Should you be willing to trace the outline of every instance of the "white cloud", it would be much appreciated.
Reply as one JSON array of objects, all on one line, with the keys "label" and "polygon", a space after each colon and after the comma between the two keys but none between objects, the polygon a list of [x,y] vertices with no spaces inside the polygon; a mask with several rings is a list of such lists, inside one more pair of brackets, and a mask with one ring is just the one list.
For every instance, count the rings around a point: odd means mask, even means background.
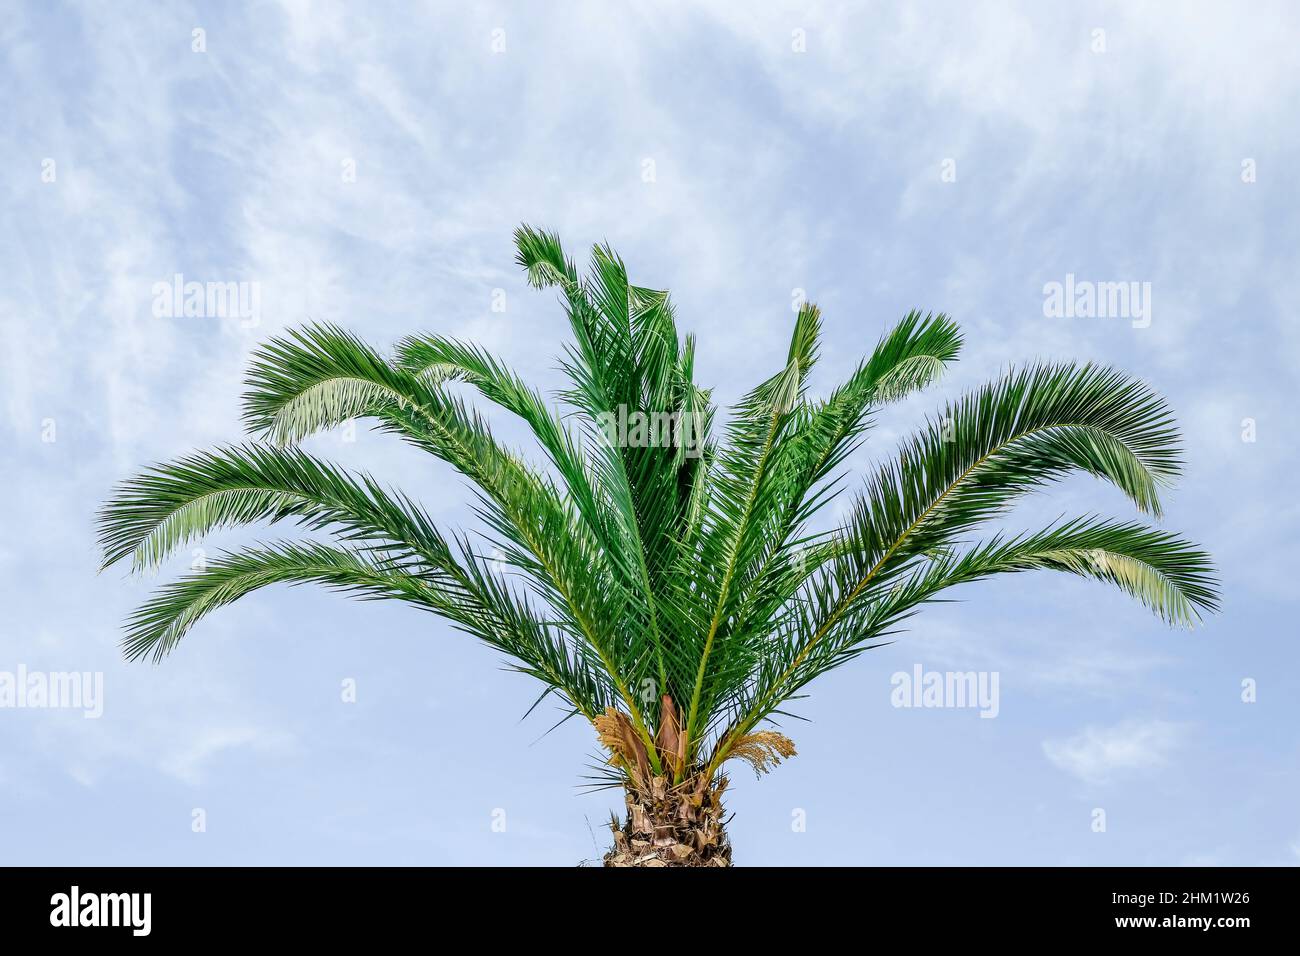
[{"label": "white cloud", "polygon": [[1087,783],[1104,783],[1121,773],[1150,771],[1167,765],[1170,757],[1185,741],[1186,725],[1154,719],[1125,721],[1110,727],[1090,726],[1071,738],[1043,741],[1043,750],[1050,761],[1061,769]]},{"label": "white cloud", "polygon": [[185,746],[168,754],[162,759],[160,769],[169,775],[191,785],[197,785],[202,782],[205,769],[210,760],[225,751],[237,748],[250,748],[259,754],[283,754],[293,742],[292,736],[281,732],[274,732],[250,726],[214,727],[202,732],[187,742]]}]

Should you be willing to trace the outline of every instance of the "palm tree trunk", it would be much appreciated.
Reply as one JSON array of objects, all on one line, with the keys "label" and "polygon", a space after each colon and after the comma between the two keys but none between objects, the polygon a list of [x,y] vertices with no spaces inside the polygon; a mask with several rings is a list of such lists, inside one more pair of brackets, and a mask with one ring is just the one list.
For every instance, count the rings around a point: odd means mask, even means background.
[{"label": "palm tree trunk", "polygon": [[702,777],[689,778],[674,788],[662,777],[654,777],[648,790],[629,784],[625,793],[627,816],[622,824],[614,817],[610,822],[615,844],[603,858],[606,867],[731,866],[731,847],[725,831],[721,798],[728,782],[723,775],[713,787]]}]

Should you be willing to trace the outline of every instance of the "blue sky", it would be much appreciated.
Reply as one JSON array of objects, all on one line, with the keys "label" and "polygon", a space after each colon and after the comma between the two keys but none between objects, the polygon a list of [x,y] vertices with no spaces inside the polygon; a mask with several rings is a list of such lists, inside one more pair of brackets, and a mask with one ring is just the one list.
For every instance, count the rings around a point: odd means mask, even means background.
[{"label": "blue sky", "polygon": [[[1224,611],[1196,632],[1171,631],[1125,597],[1079,579],[1024,575],[970,587],[917,617],[907,637],[817,681],[791,733],[800,755],[760,781],[733,773],[731,828],[738,864],[1293,864],[1300,862],[1300,686],[1295,651],[1297,317],[1291,288],[1298,271],[1296,9],[1286,4],[1074,4],[909,4],[905,10],[849,4],[624,3],[349,5],[315,2],[141,6],[30,2],[13,5],[0,27],[0,262],[0,457],[7,493],[0,497],[0,670],[103,672],[103,717],[66,709],[0,708],[0,862],[32,864],[440,863],[568,865],[601,853],[611,795],[577,793],[596,738],[575,720],[545,737],[552,713],[519,721],[538,689],[430,615],[303,588],[263,591],[207,619],[161,667],[121,661],[119,624],[151,583],[97,570],[92,516],[111,485],[142,465],[240,436],[238,394],[247,353],[264,337],[310,319],[340,322],[380,346],[421,329],[479,340],[541,386],[553,387],[566,324],[552,295],[530,291],[513,265],[510,232],[520,220],[559,230],[573,252],[608,238],[642,285],[672,289],[681,326],[700,335],[699,376],[731,400],[783,360],[796,289],[825,310],[825,349],[812,386],[828,391],[907,309],[946,311],[966,330],[965,353],[941,385],[884,413],[853,467],[883,458],[939,401],[1027,359],[1101,360],[1140,375],[1169,397],[1184,428],[1188,466],[1163,522],[1209,547],[1223,569]],[[311,450],[384,477],[422,499],[447,527],[468,524],[468,491],[446,467],[365,429],[311,439]],[[890,675],[914,668],[999,674],[999,714],[892,707]],[[1151,283],[1150,321],[1044,315],[1045,284],[1083,281]],[[153,287],[179,274],[192,281],[257,283],[258,316],[156,316]],[[1093,510],[1130,514],[1117,491],[1074,479],[1024,503],[1014,527]],[[210,549],[258,537],[247,532],[202,543]]]}]

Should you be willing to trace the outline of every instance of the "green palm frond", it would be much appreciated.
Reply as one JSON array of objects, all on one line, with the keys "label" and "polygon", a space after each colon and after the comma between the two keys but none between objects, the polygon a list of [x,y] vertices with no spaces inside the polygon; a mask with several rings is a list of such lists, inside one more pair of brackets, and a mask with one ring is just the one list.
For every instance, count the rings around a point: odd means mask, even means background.
[{"label": "green palm frond", "polygon": [[315,582],[365,598],[397,598],[433,610],[448,602],[436,589],[398,564],[386,566],[357,551],[308,542],[250,549],[214,560],[202,571],[185,576],[160,588],[130,619],[123,646],[129,659],[150,655],[160,661],[201,618],[216,609],[270,584]]},{"label": "green palm frond", "polygon": [[251,444],[202,452],[165,465],[158,465],[122,483],[113,499],[100,511],[100,527],[105,567],[129,556],[137,569],[156,567],[177,549],[215,530],[263,521],[294,519],[311,530],[335,525],[345,540],[365,542],[374,548],[429,556],[446,548],[427,516],[409,500],[388,494],[369,476],[356,477],[298,450]]},{"label": "green palm frond", "polygon": [[[317,325],[270,343],[255,356],[245,397],[245,420],[251,430],[289,442],[357,416],[375,417],[382,428],[439,457],[473,482],[480,504],[479,511],[511,563],[527,572],[538,594],[570,615],[585,639],[609,656],[620,642],[614,623],[629,610],[616,562],[626,549],[612,548],[600,525],[592,524],[599,509],[588,507],[585,522],[568,495],[497,443],[481,418],[431,382],[428,368],[415,370],[389,361],[351,335],[333,327]],[[348,383],[349,391],[373,401],[344,408],[320,400],[323,382]]]},{"label": "green palm frond", "polygon": [[244,404],[244,423],[250,431],[280,445],[295,443],[310,435],[357,418],[383,417],[395,409],[418,410],[429,394],[410,381],[405,371],[392,368],[389,362],[354,335],[333,325],[316,324],[290,331],[285,337],[273,338],[254,352],[248,373]]},{"label": "green palm frond", "polygon": [[831,578],[808,588],[806,606],[770,645],[763,667],[747,690],[747,696],[733,706],[730,726],[714,748],[714,765],[725,759],[729,742],[744,735],[819,675],[848,662],[889,635],[921,606],[950,588],[996,575],[1042,569],[1060,571],[1113,584],[1148,607],[1170,625],[1193,627],[1204,613],[1218,611],[1219,599],[1210,555],[1176,535],[1136,524],[1081,517],[1034,534],[1000,536],[966,549],[946,548],[919,557],[886,589],[874,590],[869,598],[856,602],[847,613],[839,613]]}]

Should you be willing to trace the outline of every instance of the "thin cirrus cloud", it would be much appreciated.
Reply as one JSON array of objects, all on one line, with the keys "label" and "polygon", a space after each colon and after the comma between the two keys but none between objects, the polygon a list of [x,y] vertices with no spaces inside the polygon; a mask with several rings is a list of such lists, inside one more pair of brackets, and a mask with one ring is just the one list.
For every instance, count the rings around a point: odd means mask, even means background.
[{"label": "thin cirrus cloud", "polygon": [[1059,739],[1049,739],[1043,742],[1043,752],[1053,765],[1088,784],[1107,783],[1119,776],[1154,772],[1164,768],[1186,740],[1189,732],[1188,726],[1164,720],[1130,720],[1104,727],[1088,726],[1076,735]]}]

